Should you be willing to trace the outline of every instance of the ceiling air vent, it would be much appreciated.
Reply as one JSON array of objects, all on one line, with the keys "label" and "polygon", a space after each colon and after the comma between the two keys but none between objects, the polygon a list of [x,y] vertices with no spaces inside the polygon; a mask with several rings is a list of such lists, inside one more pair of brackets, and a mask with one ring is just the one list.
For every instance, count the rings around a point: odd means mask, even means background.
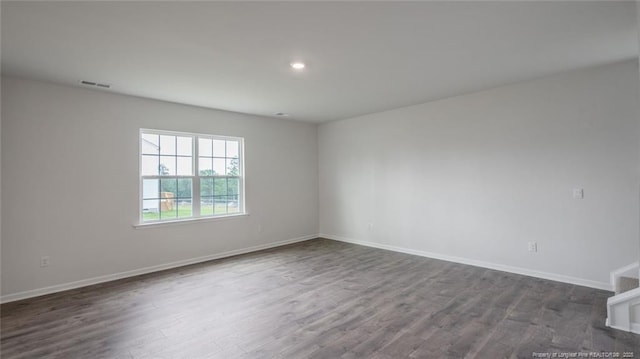
[{"label": "ceiling air vent", "polygon": [[103,88],[109,89],[111,86],[112,85],[106,84],[93,82],[91,81],[81,80],[79,81],[82,85],[98,87]]}]

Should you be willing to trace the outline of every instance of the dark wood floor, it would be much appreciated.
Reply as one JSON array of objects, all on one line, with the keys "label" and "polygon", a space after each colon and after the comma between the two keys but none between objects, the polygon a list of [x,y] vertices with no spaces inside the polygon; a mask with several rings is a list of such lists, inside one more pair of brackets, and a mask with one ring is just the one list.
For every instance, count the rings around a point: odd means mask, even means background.
[{"label": "dark wood floor", "polygon": [[513,357],[532,358],[534,353],[617,352],[632,352],[640,359],[640,336],[604,328],[608,292],[441,261],[320,239],[278,248],[1,305],[1,358],[190,358],[502,358]]}]

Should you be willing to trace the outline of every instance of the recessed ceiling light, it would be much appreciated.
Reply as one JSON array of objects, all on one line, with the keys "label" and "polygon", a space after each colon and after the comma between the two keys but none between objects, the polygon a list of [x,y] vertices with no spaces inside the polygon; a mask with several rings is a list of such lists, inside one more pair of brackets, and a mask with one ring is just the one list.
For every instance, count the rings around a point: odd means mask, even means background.
[{"label": "recessed ceiling light", "polygon": [[306,67],[305,63],[301,62],[294,62],[290,63],[290,65],[293,69],[297,70],[301,70],[305,68]]}]

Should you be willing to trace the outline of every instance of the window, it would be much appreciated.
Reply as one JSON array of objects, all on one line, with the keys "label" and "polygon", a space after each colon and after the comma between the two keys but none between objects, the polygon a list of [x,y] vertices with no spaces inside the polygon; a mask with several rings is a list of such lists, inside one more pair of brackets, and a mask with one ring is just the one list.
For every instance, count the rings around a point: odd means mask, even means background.
[{"label": "window", "polygon": [[244,213],[243,176],[243,139],[236,137],[169,132],[143,129],[140,133],[140,176],[141,200],[140,221],[143,223],[180,220],[193,218],[235,215]]}]

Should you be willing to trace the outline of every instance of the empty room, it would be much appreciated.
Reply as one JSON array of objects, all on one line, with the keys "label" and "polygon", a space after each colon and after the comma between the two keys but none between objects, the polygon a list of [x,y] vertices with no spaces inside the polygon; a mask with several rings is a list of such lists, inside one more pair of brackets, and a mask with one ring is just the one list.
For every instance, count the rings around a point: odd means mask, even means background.
[{"label": "empty room", "polygon": [[1,43],[0,202],[1,279],[0,354],[2,358],[206,359],[211,358],[640,358],[640,102],[639,39],[640,5],[634,1],[255,1],[1,1],[0,6]]}]

